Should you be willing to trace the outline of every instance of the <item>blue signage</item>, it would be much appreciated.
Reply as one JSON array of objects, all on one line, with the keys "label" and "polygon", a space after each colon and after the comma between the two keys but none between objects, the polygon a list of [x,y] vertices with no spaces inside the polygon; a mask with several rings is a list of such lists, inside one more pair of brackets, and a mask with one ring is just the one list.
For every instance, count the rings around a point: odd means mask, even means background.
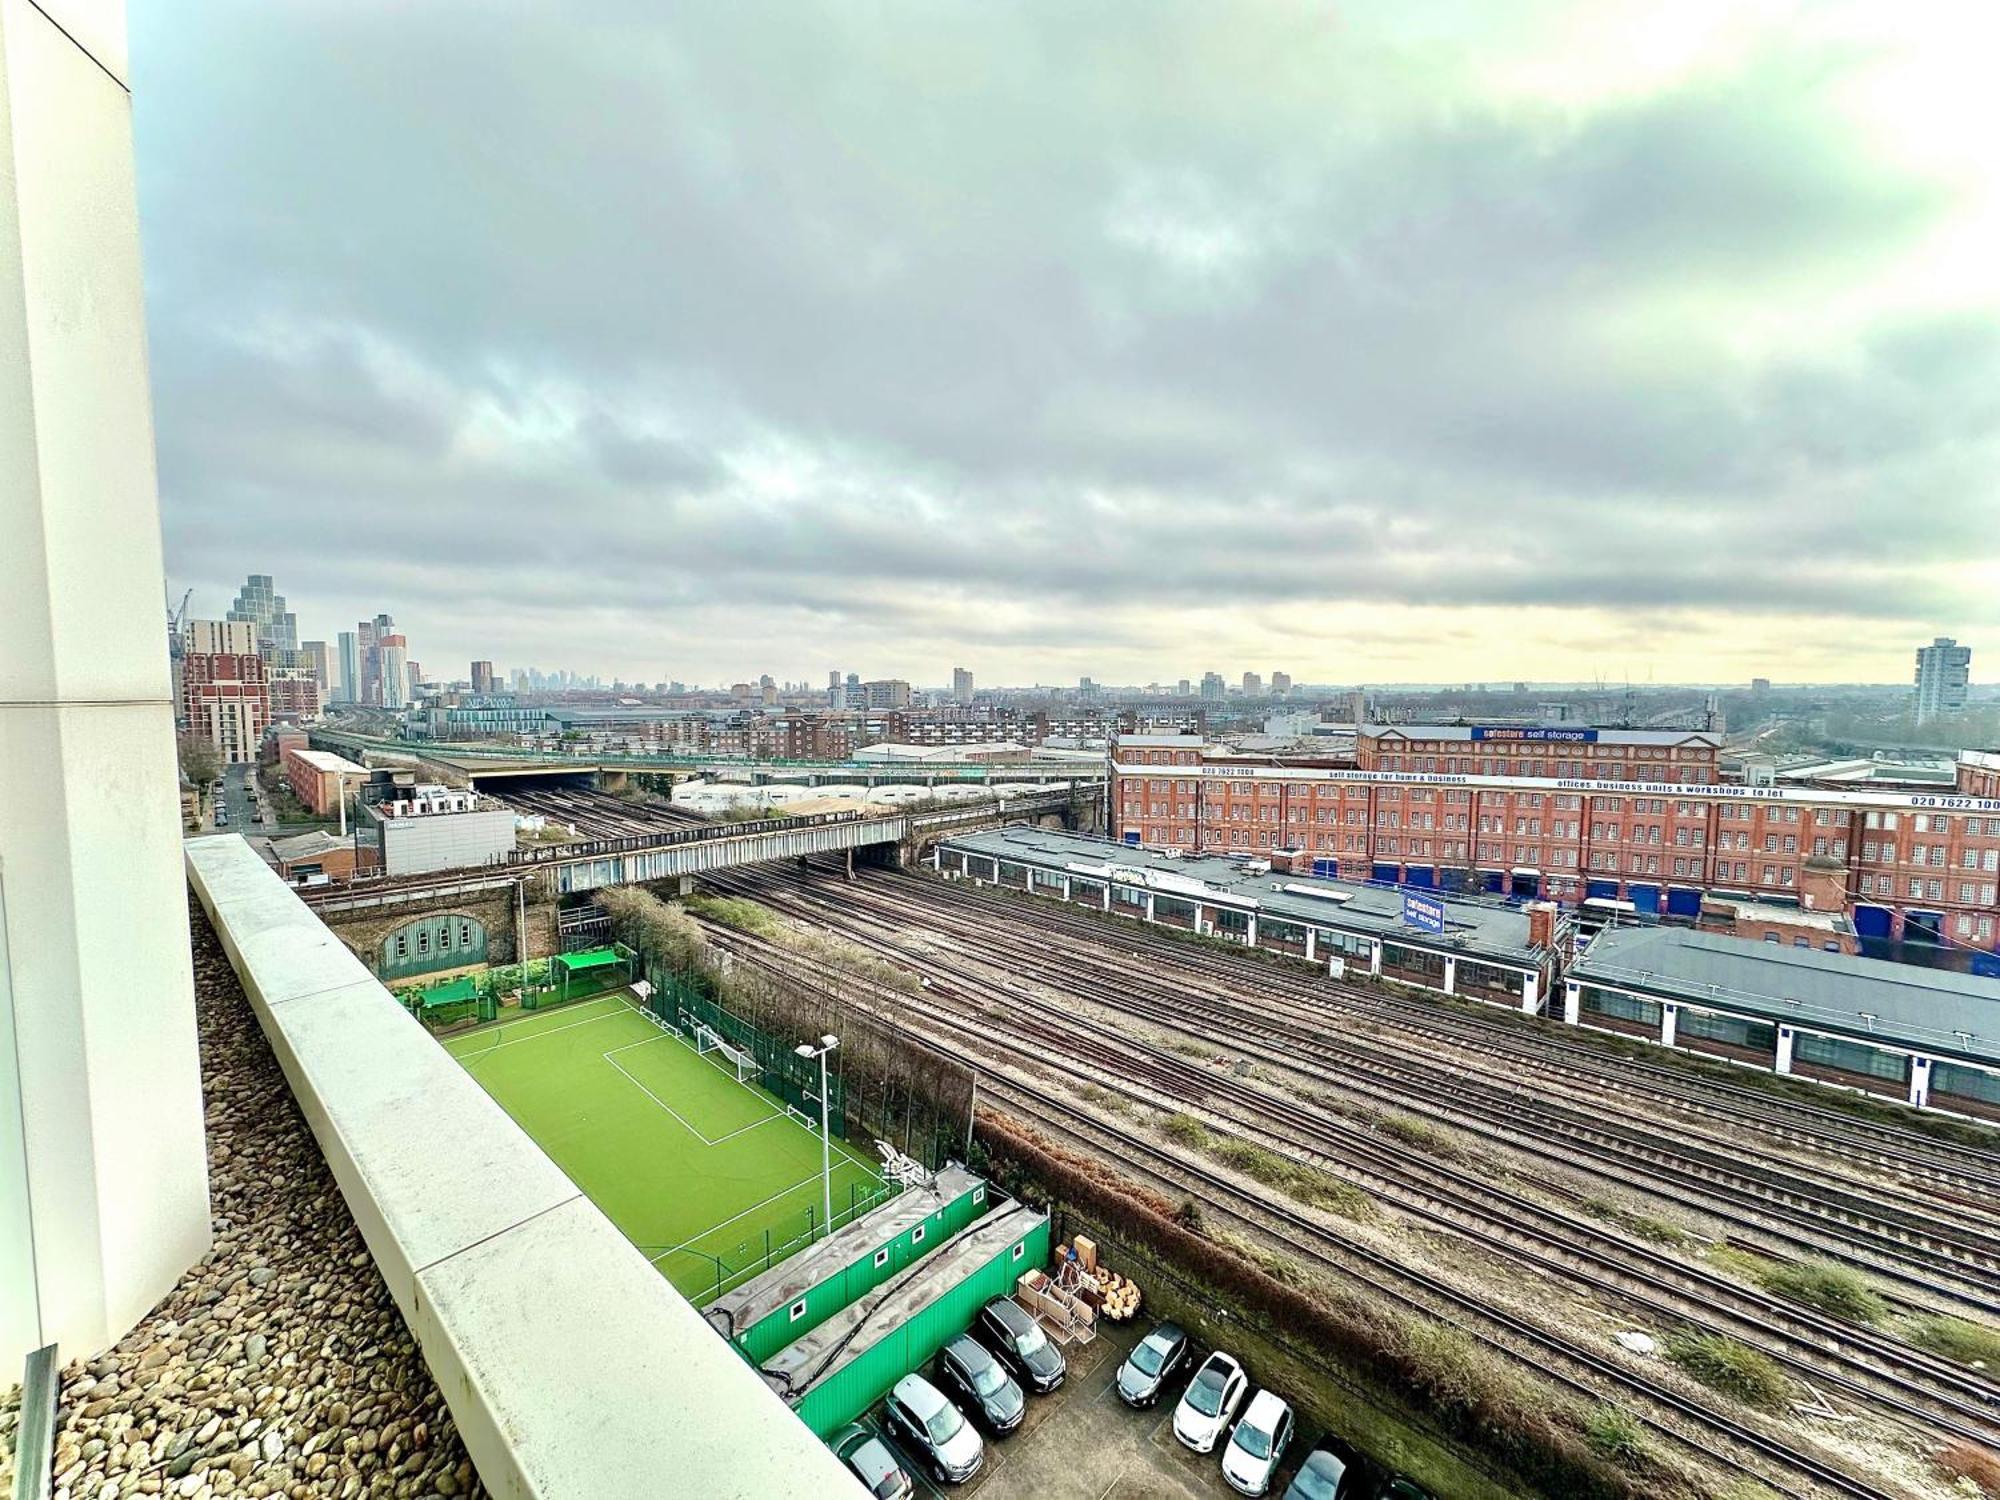
[{"label": "blue signage", "polygon": [[1405,891],[1402,900],[1402,919],[1405,925],[1442,935],[1446,928],[1445,906],[1442,900]]},{"label": "blue signage", "polygon": [[1473,726],[1469,736],[1474,740],[1502,740],[1567,743],[1595,743],[1598,739],[1598,731],[1592,728],[1496,726]]}]

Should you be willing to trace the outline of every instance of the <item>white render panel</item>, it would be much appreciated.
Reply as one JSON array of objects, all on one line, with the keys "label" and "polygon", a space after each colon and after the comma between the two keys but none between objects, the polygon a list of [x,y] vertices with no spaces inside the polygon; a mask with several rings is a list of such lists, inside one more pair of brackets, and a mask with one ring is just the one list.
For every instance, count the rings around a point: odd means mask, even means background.
[{"label": "white render panel", "polygon": [[385,871],[391,878],[496,863],[510,857],[515,848],[515,816],[510,810],[493,810],[382,819]]},{"label": "white render panel", "polygon": [[[112,0],[0,0],[0,850],[8,972],[0,986],[17,1051],[0,1074],[0,1109],[17,1109],[22,1127],[0,1172],[33,1203],[34,1285],[0,1293],[0,1359],[15,1367],[27,1346],[56,1340],[67,1357],[87,1356],[122,1336],[210,1245],[207,1176],[163,620],[163,589],[128,98],[123,85],[122,9]],[[14,1189],[0,1200],[11,1254],[27,1230]]]},{"label": "white render panel", "polygon": [[[0,379],[0,449],[7,499],[40,493],[39,514],[21,516],[9,505],[0,565],[0,701],[168,699],[170,689],[162,613],[164,590],[128,93],[28,0],[0,0],[0,53],[6,88],[0,155],[13,171],[0,177]],[[48,649],[17,649],[40,638]]]}]

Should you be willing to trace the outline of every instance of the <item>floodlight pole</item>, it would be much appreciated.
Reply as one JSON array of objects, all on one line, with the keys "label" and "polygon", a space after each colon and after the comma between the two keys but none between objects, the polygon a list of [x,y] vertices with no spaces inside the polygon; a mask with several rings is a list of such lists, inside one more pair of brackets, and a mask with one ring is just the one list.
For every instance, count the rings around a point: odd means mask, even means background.
[{"label": "floodlight pole", "polygon": [[822,1036],[817,1050],[809,1043],[802,1043],[795,1050],[796,1054],[807,1059],[817,1058],[820,1064],[821,1084],[819,1095],[822,1129],[823,1165],[822,1163],[824,1232],[830,1235],[832,1214],[831,1203],[830,1124],[828,1067],[827,1058],[839,1045],[838,1038],[829,1034]]},{"label": "floodlight pole", "polygon": [[822,1122],[823,1171],[823,1213],[824,1233],[831,1235],[830,1136],[830,1124],[827,1049],[823,1049],[818,1053],[821,1073],[820,1099]]}]

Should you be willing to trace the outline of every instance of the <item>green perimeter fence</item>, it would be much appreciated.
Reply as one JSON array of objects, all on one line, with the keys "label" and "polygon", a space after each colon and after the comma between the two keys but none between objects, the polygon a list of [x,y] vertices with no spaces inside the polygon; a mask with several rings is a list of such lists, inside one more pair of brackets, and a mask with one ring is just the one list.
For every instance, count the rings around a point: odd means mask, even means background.
[{"label": "green perimeter fence", "polygon": [[[684,1245],[673,1252],[680,1264],[668,1268],[671,1277],[696,1306],[715,1300],[835,1231],[876,1210],[905,1190],[900,1184],[879,1181],[872,1184],[850,1183],[843,1203],[837,1203],[830,1226],[822,1223],[821,1205],[816,1201],[785,1217],[782,1223],[751,1230],[737,1246],[712,1253]],[[712,1285],[698,1291],[690,1290],[694,1262],[699,1262],[705,1275],[712,1275]]]},{"label": "green perimeter fence", "polygon": [[502,996],[518,992],[520,1008],[529,1012],[572,1004],[630,986],[639,968],[638,956],[621,944],[609,948],[488,968],[433,984],[403,987],[395,991],[398,1000],[432,1030],[446,1029],[468,1021],[487,1022],[497,1019]]},{"label": "green perimeter fence", "polygon": [[[657,964],[648,964],[648,977],[654,991],[646,1003],[657,1019],[689,1032],[697,1024],[706,1026],[756,1061],[758,1086],[801,1114],[816,1131],[820,1116],[820,1062],[800,1057],[794,1049],[798,1042],[775,1039],[719,1004],[705,974],[662,970]],[[835,1065],[828,1070],[828,1119],[833,1136],[847,1139],[845,1088],[835,1052]]]}]

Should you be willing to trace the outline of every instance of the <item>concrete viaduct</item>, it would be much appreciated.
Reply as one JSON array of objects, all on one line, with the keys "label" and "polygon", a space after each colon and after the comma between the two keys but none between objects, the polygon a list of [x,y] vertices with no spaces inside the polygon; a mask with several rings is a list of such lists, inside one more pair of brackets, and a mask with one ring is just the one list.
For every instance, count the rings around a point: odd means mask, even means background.
[{"label": "concrete viaduct", "polygon": [[[393,977],[383,971],[393,936],[415,924],[451,917],[477,925],[478,956],[462,967],[560,952],[565,910],[573,912],[595,889],[622,884],[671,882],[684,894],[703,873],[828,853],[860,851],[875,862],[912,865],[934,841],[951,833],[1030,819],[1050,825],[1095,826],[1100,808],[1092,793],[1053,789],[1011,798],[1001,807],[987,805],[912,813],[844,813],[664,829],[660,833],[521,851],[505,862],[423,875],[301,889],[298,896],[382,978],[418,976],[415,970]],[[421,971],[425,979],[452,970],[441,961]]]}]

